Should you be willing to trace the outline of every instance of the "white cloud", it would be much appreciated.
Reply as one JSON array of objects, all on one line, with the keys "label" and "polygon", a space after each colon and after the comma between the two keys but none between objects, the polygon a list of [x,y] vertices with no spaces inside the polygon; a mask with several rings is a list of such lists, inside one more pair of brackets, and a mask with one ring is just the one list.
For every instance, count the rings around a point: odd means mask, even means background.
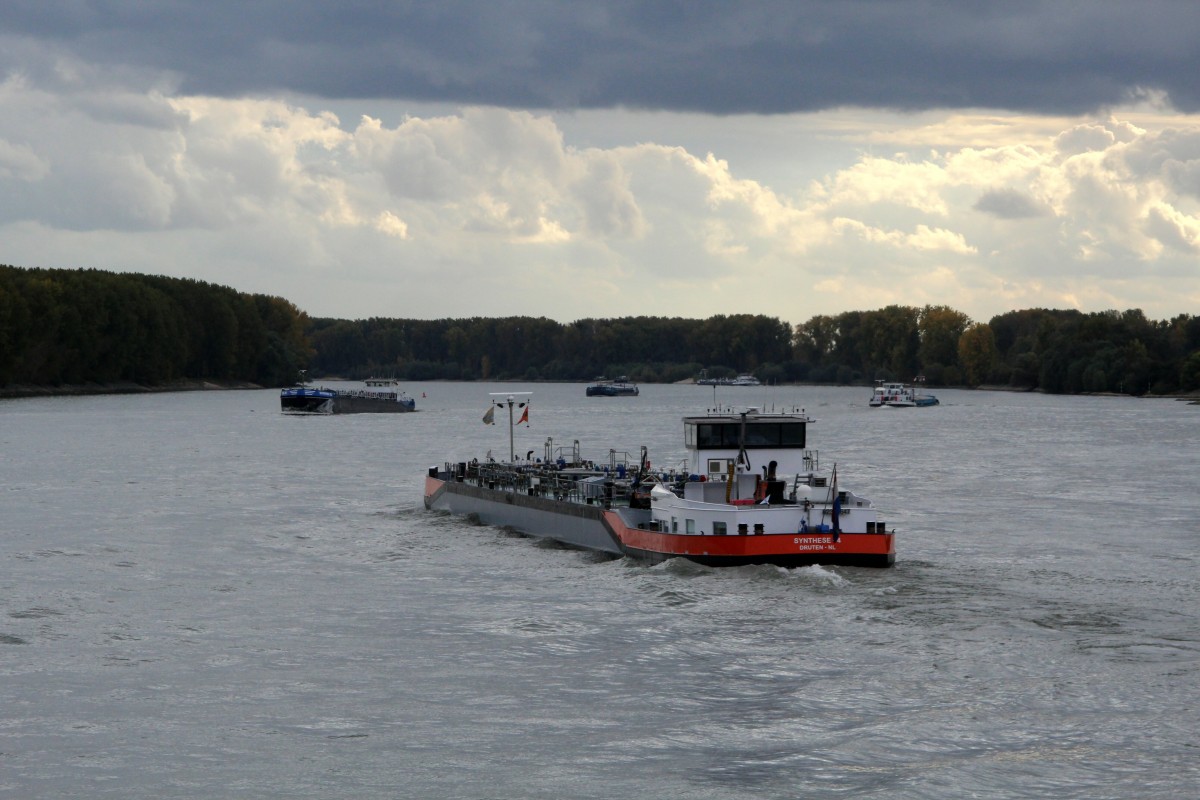
[{"label": "white cloud", "polygon": [[1086,153],[1106,150],[1116,142],[1116,138],[1112,131],[1100,124],[1082,124],[1061,133],[1055,140],[1055,147],[1058,152],[1067,157]]},{"label": "white cloud", "polygon": [[43,179],[49,173],[49,164],[37,154],[30,146],[22,144],[16,144],[0,139],[0,178],[12,180],[29,182]]},{"label": "white cloud", "polygon": [[926,215],[945,216],[949,210],[942,192],[949,179],[944,165],[928,160],[912,163],[904,153],[888,158],[865,156],[855,165],[839,171],[827,182],[826,191],[832,202],[844,207],[868,208],[885,204],[917,211]]},{"label": "white cloud", "polygon": [[394,214],[388,211],[382,211],[376,219],[375,224],[376,229],[389,236],[393,236],[402,239],[407,238],[408,234],[408,226],[403,220]]},{"label": "white cloud", "polygon": [[1156,241],[1189,255],[1200,253],[1200,218],[1183,214],[1168,205],[1152,207],[1147,216],[1147,231]]},{"label": "white cloud", "polygon": [[923,224],[917,226],[916,231],[905,238],[906,245],[915,249],[928,252],[937,251],[943,251],[965,255],[974,255],[978,250],[974,247],[969,245],[962,234],[942,228],[932,228]]}]

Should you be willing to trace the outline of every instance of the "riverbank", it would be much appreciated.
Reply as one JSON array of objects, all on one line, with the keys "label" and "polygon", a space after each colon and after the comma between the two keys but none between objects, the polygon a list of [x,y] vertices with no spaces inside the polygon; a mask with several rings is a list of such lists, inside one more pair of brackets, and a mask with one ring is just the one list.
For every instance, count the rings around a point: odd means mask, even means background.
[{"label": "riverbank", "polygon": [[[53,396],[81,396],[111,394],[132,394],[189,391],[254,390],[267,388],[258,384],[242,382],[198,381],[191,380],[151,386],[128,382],[53,386],[43,385],[11,385],[0,387],[0,399],[8,399]],[[1200,405],[1200,393],[1190,392],[1162,395],[1142,395],[1147,398],[1172,399]],[[977,391],[1015,392],[1042,393],[1042,390],[1000,385],[983,385],[973,388]],[[1082,393],[1075,396],[1103,396],[1124,397],[1129,396],[1110,393]],[[695,383],[693,378],[675,383],[680,384]],[[785,384],[792,386],[821,385],[823,384]],[[327,377],[323,380],[346,380],[341,378]],[[933,387],[965,389],[970,387]],[[530,383],[513,379],[512,383]]]},{"label": "riverbank", "polygon": [[246,382],[191,381],[186,380],[151,386],[130,382],[98,383],[52,386],[14,384],[0,387],[0,398],[22,398],[52,396],[77,396],[115,394],[132,394],[189,391],[207,391],[245,389],[263,389],[260,385]]}]

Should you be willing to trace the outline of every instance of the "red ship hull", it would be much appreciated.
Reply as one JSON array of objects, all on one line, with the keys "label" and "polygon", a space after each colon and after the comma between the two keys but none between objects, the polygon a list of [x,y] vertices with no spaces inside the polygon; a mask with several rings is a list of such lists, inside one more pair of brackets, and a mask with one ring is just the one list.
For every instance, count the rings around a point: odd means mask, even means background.
[{"label": "red ship hull", "polygon": [[894,534],[842,534],[835,539],[832,533],[773,533],[752,535],[703,536],[675,534],[627,527],[617,511],[608,511],[605,515],[606,523],[613,528],[627,555],[652,561],[660,561],[674,557],[681,557],[711,566],[731,566],[766,563],[789,567],[817,564],[882,567],[890,566],[895,562]]}]

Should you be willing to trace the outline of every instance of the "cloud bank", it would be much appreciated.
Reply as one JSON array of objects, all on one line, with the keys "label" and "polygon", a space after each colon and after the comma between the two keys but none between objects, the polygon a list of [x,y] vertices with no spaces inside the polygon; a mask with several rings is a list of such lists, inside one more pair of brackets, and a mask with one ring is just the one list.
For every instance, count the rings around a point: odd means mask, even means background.
[{"label": "cloud bank", "polygon": [[[794,320],[833,310],[944,302],[981,319],[1012,308],[1042,305],[1096,307],[1135,305],[1166,315],[1182,297],[1200,300],[1194,260],[1200,247],[1200,124],[1152,130],[1118,119],[1082,121],[1051,136],[993,144],[867,153],[800,186],[779,186],[745,177],[721,155],[655,143],[583,148],[568,141],[553,114],[490,108],[385,123],[368,115],[352,121],[283,101],[124,93],[50,93],[14,77],[0,86],[0,219],[10,261],[29,265],[70,264],[195,276],[286,296],[317,315],[457,316],[469,313],[545,315],[563,319],[638,314],[701,316],[752,311]],[[976,121],[964,116],[955,123],[964,139],[979,139]],[[862,130],[857,135],[877,151],[886,134]]]}]

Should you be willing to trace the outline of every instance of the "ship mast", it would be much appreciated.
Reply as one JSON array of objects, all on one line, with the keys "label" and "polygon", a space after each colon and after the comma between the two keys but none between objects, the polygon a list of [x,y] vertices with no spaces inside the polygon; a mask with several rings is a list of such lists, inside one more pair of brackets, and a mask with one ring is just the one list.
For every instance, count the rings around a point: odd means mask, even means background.
[{"label": "ship mast", "polygon": [[[530,398],[533,392],[513,392],[511,393],[489,393],[492,398],[492,405],[503,408],[507,408],[509,420],[510,461],[515,462],[514,423],[514,408],[526,408],[530,403],[530,399],[516,399],[519,397]],[[504,400],[496,400],[495,397],[504,397]]]}]

